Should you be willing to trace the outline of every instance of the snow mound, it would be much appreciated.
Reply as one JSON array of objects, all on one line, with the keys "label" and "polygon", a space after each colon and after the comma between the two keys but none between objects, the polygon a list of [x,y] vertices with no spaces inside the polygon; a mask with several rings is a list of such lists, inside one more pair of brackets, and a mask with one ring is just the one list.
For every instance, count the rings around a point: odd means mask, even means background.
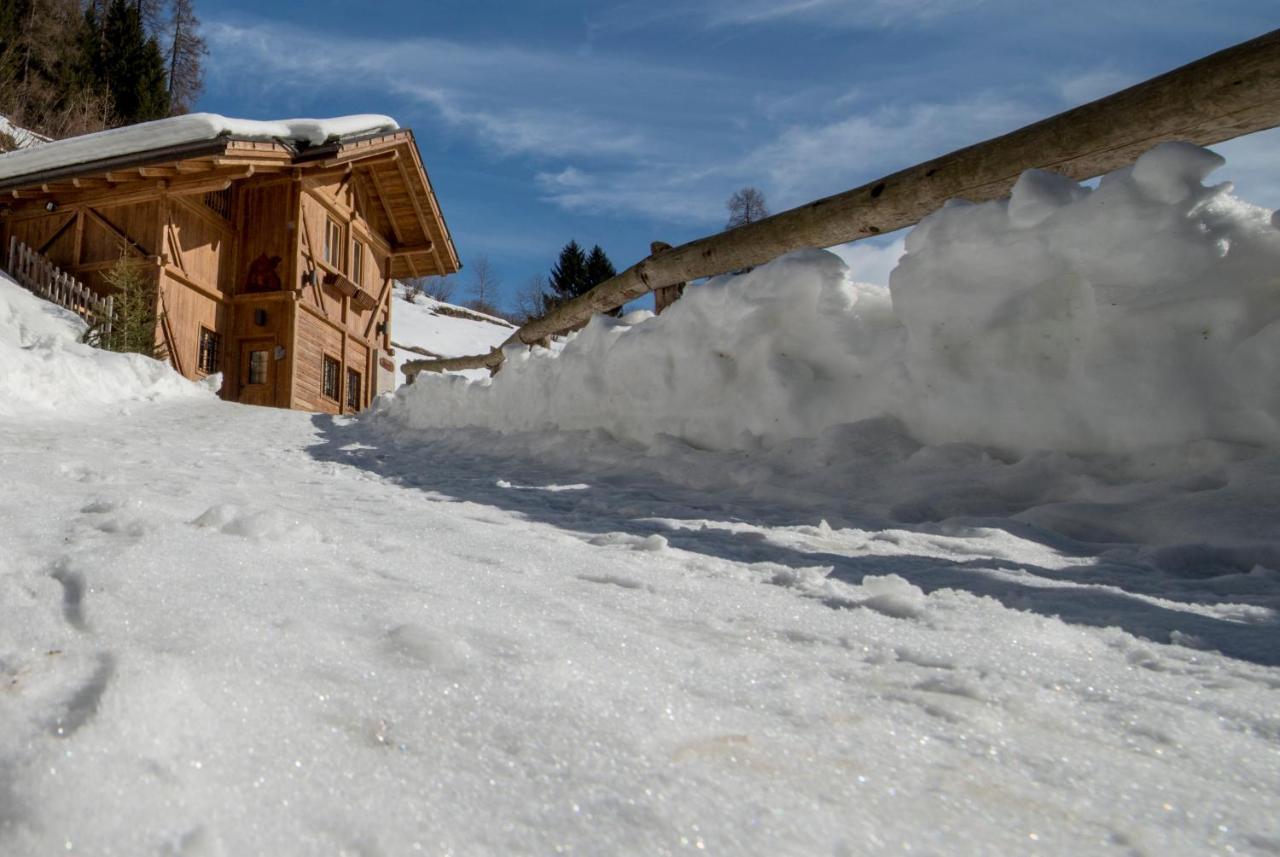
[{"label": "snow mound", "polygon": [[267,121],[236,119],[210,113],[196,113],[157,120],[61,140],[13,152],[0,156],[0,180],[117,157],[182,145],[215,140],[222,137],[266,142],[280,139],[300,147],[314,146],[349,137],[392,132],[400,128],[395,120],[384,115],[356,115],[324,119],[290,119]]},{"label": "snow mound", "polygon": [[0,415],[17,414],[29,409],[68,411],[91,405],[113,404],[126,401],[209,395],[207,389],[184,379],[164,363],[138,355],[112,353],[92,348],[78,341],[86,326],[78,317],[28,292],[0,273]]},{"label": "snow mound", "polygon": [[499,431],[599,430],[650,445],[667,435],[704,450],[752,450],[819,435],[836,426],[882,416],[894,417],[925,443],[968,442],[1013,449],[1111,453],[1209,439],[1272,446],[1280,439],[1280,234],[1269,211],[1236,199],[1229,183],[1206,188],[1201,180],[1223,161],[1210,151],[1186,144],[1164,144],[1090,189],[1048,172],[1023,174],[1009,198],[980,204],[952,202],[914,228],[887,290],[853,282],[843,261],[825,250],[801,251],[740,276],[721,277],[694,289],[662,317],[637,312],[620,319],[597,317],[558,353],[512,349],[501,374],[479,381],[427,375],[380,406],[379,417],[416,428],[481,426]]}]

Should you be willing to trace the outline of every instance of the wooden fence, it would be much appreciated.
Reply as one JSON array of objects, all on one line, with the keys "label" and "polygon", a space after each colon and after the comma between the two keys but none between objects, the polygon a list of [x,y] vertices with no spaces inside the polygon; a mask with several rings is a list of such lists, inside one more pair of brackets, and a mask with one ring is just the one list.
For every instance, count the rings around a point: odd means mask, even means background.
[{"label": "wooden fence", "polygon": [[7,270],[14,280],[37,295],[77,314],[91,325],[100,324],[104,334],[111,334],[114,310],[114,296],[101,297],[69,274],[56,266],[42,254],[29,247],[14,236],[10,241]]},{"label": "wooden fence", "polygon": [[[1205,146],[1280,125],[1280,30],[1275,30],[1104,98],[835,195],[811,202],[750,224],[670,248],[659,248],[652,255],[543,317],[521,326],[503,345],[533,345],[585,323],[595,313],[606,312],[657,289],[762,264],[782,254],[807,247],[829,247],[897,230],[915,223],[953,197],[979,202],[1007,195],[1023,171],[1040,167],[1080,181],[1126,166],[1161,141],[1186,141]],[[419,372],[485,368],[496,372],[504,359],[500,348],[487,354],[445,359],[408,361],[403,368],[410,382]]]}]

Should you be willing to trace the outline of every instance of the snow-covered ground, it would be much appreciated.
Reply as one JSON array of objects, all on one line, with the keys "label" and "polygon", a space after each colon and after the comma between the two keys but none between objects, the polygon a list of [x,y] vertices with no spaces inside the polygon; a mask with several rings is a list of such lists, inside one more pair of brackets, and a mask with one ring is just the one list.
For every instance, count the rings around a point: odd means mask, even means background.
[{"label": "snow-covered ground", "polygon": [[[483,353],[502,344],[515,330],[514,325],[500,319],[450,304],[441,302],[420,294],[411,302],[406,299],[403,287],[396,287],[392,312],[392,339],[400,345],[421,348],[443,357],[452,357]],[[410,360],[427,359],[427,355],[420,354],[398,346],[395,357],[397,384],[404,382],[403,364]],[[487,370],[471,370],[456,374],[475,379],[488,377]]]},{"label": "snow-covered ground", "polygon": [[[501,425],[476,403],[467,425],[432,425],[431,408],[486,395],[550,359],[513,360],[492,385],[423,380],[358,420],[228,405],[156,368],[73,346],[74,326],[0,279],[0,378],[11,393],[30,372],[37,390],[0,415],[0,853],[7,854],[912,854],[1255,854],[1280,850],[1280,450],[1263,436],[1214,438],[1219,422],[1195,420],[1194,395],[1166,413],[1180,437],[1142,446],[1133,432],[1092,434],[1071,450],[929,438],[930,413],[894,409],[841,421],[850,404],[769,397],[790,381],[807,392],[858,389],[821,373],[914,365],[905,352],[855,338],[844,351],[770,328],[848,312],[886,341],[899,336],[886,299],[858,289],[829,256],[788,258],[739,282],[750,309],[730,320],[760,335],[729,352],[710,313],[702,352],[672,334],[720,287],[692,293],[663,318],[593,324],[562,351],[565,384],[596,383],[597,425],[576,398],[558,399],[578,425]],[[695,385],[722,354],[759,375],[758,420],[800,408],[777,428],[692,440],[715,416],[626,431],[603,422],[635,408],[575,360],[613,360],[607,346],[662,339],[662,330]],[[1271,325],[1265,294],[1245,287],[1270,246],[1255,212],[1231,209],[1229,293],[1208,308],[1230,321],[1230,300],[1250,300],[1253,325],[1226,326],[1244,378],[1265,349],[1239,347]],[[1102,321],[1051,305],[1062,326],[1090,336],[1105,367],[1124,325],[1158,353],[1138,364],[1152,381],[1176,301],[1141,323],[1137,303]],[[1002,349],[978,349],[957,371],[1024,357],[1037,303],[1020,297],[1024,335],[1012,337],[987,293],[966,321],[988,312]],[[964,221],[937,222],[899,271],[942,263]],[[1087,362],[1073,364],[1036,408],[1092,382]],[[990,223],[967,233],[996,276],[1003,264]],[[687,398],[689,409],[730,410],[743,389],[726,373],[724,397]],[[768,277],[817,302],[764,303]],[[74,378],[101,389],[91,402],[51,390]],[[666,366],[649,366],[659,379],[633,389],[653,409]],[[1211,385],[1216,349],[1187,362]],[[953,271],[959,287],[983,287],[978,268]],[[1044,232],[1021,244],[1005,234],[998,247],[1053,246]],[[1200,286],[1228,283],[1205,261]],[[1188,248],[1173,273],[1205,260]]]},{"label": "snow-covered ground", "polygon": [[0,115],[0,154],[6,151],[7,141],[11,141],[18,149],[23,149],[49,142],[48,138],[13,123],[8,117]]}]

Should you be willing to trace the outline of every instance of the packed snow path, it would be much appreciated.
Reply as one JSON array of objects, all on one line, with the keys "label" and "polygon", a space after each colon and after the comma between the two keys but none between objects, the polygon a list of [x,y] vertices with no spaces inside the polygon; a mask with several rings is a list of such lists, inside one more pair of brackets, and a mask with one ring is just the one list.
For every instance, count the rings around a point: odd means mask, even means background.
[{"label": "packed snow path", "polygon": [[[990,517],[985,526],[889,523],[798,489],[762,497],[726,484],[698,492],[625,455],[639,452],[587,434],[487,440],[465,432],[427,432],[399,445],[383,426],[191,399],[0,419],[0,533],[0,854],[178,854],[634,853],[805,854],[960,853],[1252,854],[1280,850],[1280,728],[1274,574],[1261,568],[1208,580],[1155,567],[1142,586],[1124,545],[1108,555],[1044,538],[1019,519]],[[566,444],[599,474],[551,463]],[[691,461],[723,473],[725,460],[688,453],[679,469],[688,481]],[[861,430],[887,444],[893,426],[870,424]],[[1168,643],[1169,639],[1236,652],[1237,658]],[[933,481],[968,478],[955,468],[935,468]],[[1187,498],[1209,486],[1160,489]]]}]

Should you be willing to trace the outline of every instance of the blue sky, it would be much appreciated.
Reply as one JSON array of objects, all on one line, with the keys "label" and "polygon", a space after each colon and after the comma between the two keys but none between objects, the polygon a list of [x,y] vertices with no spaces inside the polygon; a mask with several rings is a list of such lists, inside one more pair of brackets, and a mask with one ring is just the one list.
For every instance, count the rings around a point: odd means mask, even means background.
[{"label": "blue sky", "polygon": [[[198,0],[211,51],[201,109],[250,119],[386,112],[413,129],[464,262],[481,254],[491,259],[509,297],[535,273],[545,273],[566,240],[602,244],[620,270],[643,257],[654,238],[677,244],[722,228],[727,196],[745,184],[760,186],[774,212],[820,197],[1087,101],[1276,27],[1275,0],[1126,2],[1005,0],[703,0],[596,3],[550,2],[521,5],[474,0],[278,3],[255,0]],[[1280,172],[1271,166],[1280,136],[1269,132],[1221,148],[1231,161],[1221,177],[1237,179],[1247,199],[1280,206]],[[846,254],[870,281],[883,281],[897,251],[890,238]]]}]

